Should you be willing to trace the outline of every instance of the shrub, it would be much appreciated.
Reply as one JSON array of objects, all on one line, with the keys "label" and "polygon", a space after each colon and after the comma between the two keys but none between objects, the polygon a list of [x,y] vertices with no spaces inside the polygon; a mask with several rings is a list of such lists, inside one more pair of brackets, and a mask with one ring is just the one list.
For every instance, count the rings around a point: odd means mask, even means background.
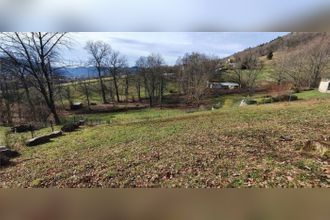
[{"label": "shrub", "polygon": [[245,103],[248,105],[258,104],[257,103],[257,101],[253,99],[245,99]]},{"label": "shrub", "polygon": [[64,124],[62,128],[61,127],[61,131],[66,132],[72,132],[78,129],[80,125],[80,123],[78,122],[69,122],[65,124]]},{"label": "shrub", "polygon": [[273,98],[271,97],[265,97],[267,98],[263,98],[258,101],[258,104],[265,104],[272,103],[273,102]]},{"label": "shrub", "polygon": [[281,95],[273,97],[273,100],[276,102],[293,101],[298,100],[298,97],[296,95],[292,95],[284,94],[285,95]]},{"label": "shrub", "polygon": [[271,50],[267,55],[267,59],[270,60],[272,60],[273,56],[273,52]]},{"label": "shrub", "polygon": [[220,102],[216,103],[213,107],[214,109],[218,109],[222,108],[222,104],[223,103]]}]

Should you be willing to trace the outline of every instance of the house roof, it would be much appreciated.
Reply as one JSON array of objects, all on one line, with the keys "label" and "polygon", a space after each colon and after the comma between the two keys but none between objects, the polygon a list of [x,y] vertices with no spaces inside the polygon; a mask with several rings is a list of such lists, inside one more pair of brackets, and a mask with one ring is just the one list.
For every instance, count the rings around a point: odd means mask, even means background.
[{"label": "house roof", "polygon": [[239,84],[238,83],[228,82],[222,82],[221,85],[226,86],[239,86]]}]

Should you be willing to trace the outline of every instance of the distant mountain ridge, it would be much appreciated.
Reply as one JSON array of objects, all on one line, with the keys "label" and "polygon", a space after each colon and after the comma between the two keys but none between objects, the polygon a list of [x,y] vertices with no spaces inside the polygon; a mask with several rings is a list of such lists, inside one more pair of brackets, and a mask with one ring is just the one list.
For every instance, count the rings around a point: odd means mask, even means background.
[{"label": "distant mountain ridge", "polygon": [[86,67],[83,66],[79,67],[67,67],[63,68],[63,74],[68,77],[95,77],[97,75],[97,71],[95,67]]},{"label": "distant mountain ridge", "polygon": [[283,36],[275,39],[252,48],[248,48],[240,52],[238,52],[226,58],[238,56],[243,55],[246,53],[251,53],[257,56],[258,57],[266,56],[269,52],[277,52],[286,50],[287,51],[293,51],[307,45],[319,40],[326,40],[330,41],[330,34],[326,32],[293,32]]},{"label": "distant mountain ridge", "polygon": [[[95,67],[81,66],[79,67],[64,67],[62,70],[62,74],[66,76],[66,77],[75,78],[84,78],[89,77],[94,78],[92,77],[97,77],[97,71]],[[137,69],[137,67],[130,67],[129,69],[132,74],[136,73]]]}]

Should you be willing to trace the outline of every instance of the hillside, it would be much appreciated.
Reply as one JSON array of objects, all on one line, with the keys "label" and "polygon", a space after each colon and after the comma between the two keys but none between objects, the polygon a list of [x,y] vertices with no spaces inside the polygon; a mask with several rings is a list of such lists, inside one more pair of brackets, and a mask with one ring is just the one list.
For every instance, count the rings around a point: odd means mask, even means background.
[{"label": "hillside", "polygon": [[[67,134],[47,144],[32,148],[26,148],[22,144],[29,134],[12,134],[12,139],[15,143],[15,147],[22,152],[22,156],[14,161],[14,165],[0,170],[1,187],[329,187],[329,168],[325,159],[315,155],[304,154],[300,149],[310,140],[322,140],[329,137],[329,98],[325,93],[323,98],[313,91],[301,93],[302,101],[265,105],[251,106],[244,108],[223,108],[218,110],[189,113],[177,110],[158,110],[154,109],[108,115],[115,123],[95,126],[86,126],[78,131]],[[48,128],[36,132],[40,134],[50,132]],[[289,138],[283,140],[283,136]]]},{"label": "hillside", "polygon": [[323,39],[330,40],[330,34],[328,33],[324,33],[316,32],[318,33],[310,32],[294,32],[287,35],[280,37],[277,38],[267,43],[265,43],[253,48],[248,48],[243,51],[234,54],[231,56],[239,56],[249,52],[258,56],[259,57],[265,56],[271,51],[275,53],[286,52],[290,52],[296,50],[313,43],[313,42],[322,40]]}]

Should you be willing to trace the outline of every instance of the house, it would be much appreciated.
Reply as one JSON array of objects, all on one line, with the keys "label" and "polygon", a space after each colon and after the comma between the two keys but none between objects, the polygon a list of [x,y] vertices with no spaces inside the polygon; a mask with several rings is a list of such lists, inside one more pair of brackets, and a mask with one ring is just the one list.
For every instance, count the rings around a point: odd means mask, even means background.
[{"label": "house", "polygon": [[208,82],[208,87],[211,89],[232,89],[239,88],[239,84],[238,83],[228,82]]},{"label": "house", "polygon": [[330,78],[324,78],[326,79],[322,79],[319,86],[319,91],[323,93],[330,93]]},{"label": "house", "polygon": [[228,82],[224,82],[220,84],[222,85],[224,89],[232,89],[239,88],[239,84],[238,83]]},{"label": "house", "polygon": [[221,89],[222,87],[221,83],[219,82],[208,82],[208,87],[211,89]]}]

